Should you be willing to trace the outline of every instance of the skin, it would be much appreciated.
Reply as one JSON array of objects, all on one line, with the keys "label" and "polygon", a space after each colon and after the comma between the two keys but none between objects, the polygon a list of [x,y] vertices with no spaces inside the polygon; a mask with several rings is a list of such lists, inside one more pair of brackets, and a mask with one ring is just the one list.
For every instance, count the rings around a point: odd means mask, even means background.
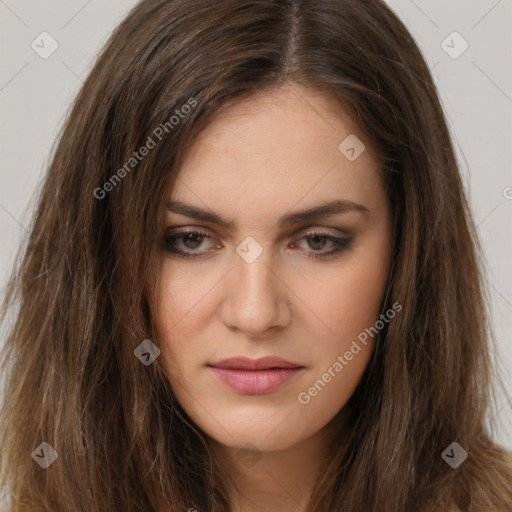
[{"label": "skin", "polygon": [[[178,401],[197,426],[205,433],[212,447],[241,492],[230,491],[229,501],[233,512],[259,510],[304,510],[329,441],[343,423],[343,409],[363,375],[373,348],[372,338],[308,404],[299,403],[298,394],[307,391],[349,348],[358,335],[377,321],[389,271],[392,238],[391,215],[378,161],[360,129],[347,116],[336,111],[331,99],[316,91],[289,84],[277,90],[259,93],[232,105],[200,134],[180,167],[177,181],[167,198],[210,210],[237,224],[235,230],[167,211],[165,233],[200,228],[212,236],[175,242],[180,250],[200,256],[185,260],[163,249],[154,318],[156,337],[165,369]],[[229,357],[244,356],[254,359],[273,354],[305,367],[292,379],[270,394],[249,395],[229,389],[206,365]],[[367,208],[367,212],[353,210],[283,228],[277,226],[280,216],[337,199],[350,200]],[[336,247],[328,239],[305,237],[315,228],[335,236],[353,238],[349,246],[331,258],[313,258]],[[349,134],[355,134],[366,144],[366,150],[352,162],[337,148]],[[248,235],[254,238],[264,251],[250,264],[235,251]],[[249,462],[242,457],[249,448],[254,458]]]}]

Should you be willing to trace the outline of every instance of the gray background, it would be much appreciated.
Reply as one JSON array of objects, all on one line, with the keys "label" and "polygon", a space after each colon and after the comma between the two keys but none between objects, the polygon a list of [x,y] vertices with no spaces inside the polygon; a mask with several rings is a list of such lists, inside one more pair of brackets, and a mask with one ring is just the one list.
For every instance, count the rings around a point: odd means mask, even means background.
[{"label": "gray background", "polygon": [[[454,139],[461,170],[469,192],[478,232],[486,252],[488,266],[486,273],[497,345],[496,357],[507,388],[498,392],[498,402],[490,415],[496,424],[496,438],[512,450],[512,346],[509,339],[512,326],[512,268],[510,264],[512,212],[512,65],[512,0],[387,0],[389,4],[405,23],[422,49],[434,76]],[[133,0],[30,0],[0,0],[0,156],[0,227],[2,238],[0,246],[0,292],[1,296],[21,238],[26,232],[27,220],[34,205],[33,195],[39,185],[49,158],[49,152],[65,113],[91,67],[95,56],[112,30],[137,1]],[[58,49],[46,59],[41,58],[31,46],[33,42],[42,46],[40,35],[47,31],[58,43]],[[50,39],[45,39],[45,50],[50,49]],[[465,40],[469,46],[460,56]]]}]

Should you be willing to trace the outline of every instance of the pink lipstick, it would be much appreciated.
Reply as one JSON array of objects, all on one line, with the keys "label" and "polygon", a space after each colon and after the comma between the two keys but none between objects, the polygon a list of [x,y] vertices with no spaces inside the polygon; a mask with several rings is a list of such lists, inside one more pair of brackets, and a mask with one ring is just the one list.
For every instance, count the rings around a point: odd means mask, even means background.
[{"label": "pink lipstick", "polygon": [[216,375],[224,384],[238,392],[251,395],[264,394],[269,393],[277,389],[296,375],[305,367],[291,362],[275,356],[268,356],[256,360],[244,357],[239,357],[231,358],[208,364],[208,365]]}]

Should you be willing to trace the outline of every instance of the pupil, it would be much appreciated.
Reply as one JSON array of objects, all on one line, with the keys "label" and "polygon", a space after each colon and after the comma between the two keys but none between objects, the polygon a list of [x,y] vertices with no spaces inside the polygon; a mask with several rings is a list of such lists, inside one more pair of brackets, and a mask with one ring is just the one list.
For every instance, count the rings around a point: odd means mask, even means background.
[{"label": "pupil", "polygon": [[[201,238],[201,235],[193,234],[195,233],[191,233],[187,235],[186,236],[184,241],[187,245],[188,242],[192,242],[193,247],[191,248],[195,248],[199,245],[200,245],[201,240],[197,240]],[[195,245],[193,239],[196,239],[196,241]]]},{"label": "pupil", "polygon": [[[321,249],[325,243],[325,239],[322,236],[318,235],[312,235],[314,236],[310,237],[310,240],[313,241],[312,247],[314,248]],[[322,241],[323,239],[323,243],[320,244],[321,247],[315,246],[316,243]],[[316,242],[314,241],[316,240]]]}]

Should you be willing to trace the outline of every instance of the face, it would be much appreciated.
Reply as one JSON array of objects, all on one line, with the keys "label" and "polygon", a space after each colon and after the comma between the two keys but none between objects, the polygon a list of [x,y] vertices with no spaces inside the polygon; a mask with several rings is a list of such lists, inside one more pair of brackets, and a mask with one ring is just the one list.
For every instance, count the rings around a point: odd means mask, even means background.
[{"label": "face", "polygon": [[[161,348],[162,362],[178,401],[197,426],[215,441],[231,448],[241,448],[251,443],[261,450],[281,450],[309,439],[329,424],[350,398],[362,376],[373,349],[375,328],[389,270],[391,243],[391,215],[378,164],[367,141],[346,115],[334,114],[333,104],[322,94],[296,86],[287,86],[273,92],[262,93],[235,104],[214,120],[193,145],[180,168],[177,181],[168,195],[165,229],[162,233],[161,268],[157,289],[158,303],[153,311],[156,344]],[[309,216],[299,214],[331,203],[331,211]]]}]

